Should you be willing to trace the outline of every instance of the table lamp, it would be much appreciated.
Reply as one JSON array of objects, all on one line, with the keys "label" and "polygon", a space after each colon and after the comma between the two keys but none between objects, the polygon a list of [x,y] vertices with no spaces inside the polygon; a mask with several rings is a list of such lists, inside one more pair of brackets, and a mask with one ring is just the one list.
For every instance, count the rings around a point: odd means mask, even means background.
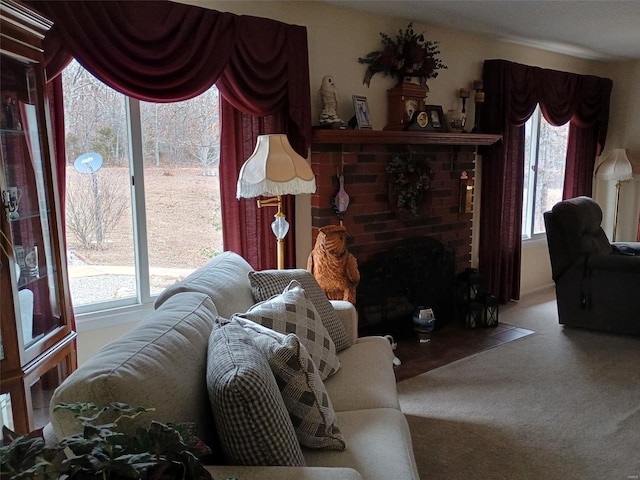
[{"label": "table lamp", "polygon": [[293,150],[285,134],[258,135],[255,150],[242,166],[237,183],[237,198],[252,198],[262,196],[268,197],[257,201],[258,208],[274,206],[278,208],[271,226],[277,241],[277,263],[278,269],[284,269],[284,240],[289,230],[289,225],[282,210],[281,196],[288,194],[294,195],[306,193],[314,193],[316,189],[315,177],[308,161]]}]

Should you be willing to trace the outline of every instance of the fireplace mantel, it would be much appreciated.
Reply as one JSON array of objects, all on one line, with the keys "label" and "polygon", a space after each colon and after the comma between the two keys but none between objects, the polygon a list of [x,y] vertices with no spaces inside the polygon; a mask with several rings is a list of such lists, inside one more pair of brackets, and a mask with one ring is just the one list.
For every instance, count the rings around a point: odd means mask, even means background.
[{"label": "fireplace mantel", "polygon": [[406,131],[376,130],[346,130],[313,128],[312,141],[313,145],[330,144],[369,144],[406,145],[410,144],[419,145],[491,145],[502,139],[502,135],[475,133],[412,132]]}]

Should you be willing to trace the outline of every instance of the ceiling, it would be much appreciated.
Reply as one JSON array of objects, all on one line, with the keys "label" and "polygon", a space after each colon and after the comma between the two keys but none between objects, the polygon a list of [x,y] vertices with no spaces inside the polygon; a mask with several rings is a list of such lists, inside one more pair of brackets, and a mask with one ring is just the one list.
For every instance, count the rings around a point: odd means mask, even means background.
[{"label": "ceiling", "polygon": [[640,59],[640,0],[396,0],[321,0],[330,4],[346,8],[407,19],[412,21],[491,35],[498,38],[584,58],[606,60]]}]

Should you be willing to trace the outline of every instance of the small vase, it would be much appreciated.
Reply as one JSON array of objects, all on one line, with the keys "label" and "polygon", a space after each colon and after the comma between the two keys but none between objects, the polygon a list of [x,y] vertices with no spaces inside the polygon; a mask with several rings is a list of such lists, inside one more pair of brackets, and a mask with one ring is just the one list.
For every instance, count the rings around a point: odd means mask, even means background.
[{"label": "small vase", "polygon": [[463,132],[466,124],[466,113],[456,110],[451,109],[447,112],[446,116],[450,132]]},{"label": "small vase", "polygon": [[431,334],[435,327],[436,320],[432,309],[424,306],[418,306],[413,315],[412,322],[414,330],[418,335],[420,343],[426,343],[431,341]]}]

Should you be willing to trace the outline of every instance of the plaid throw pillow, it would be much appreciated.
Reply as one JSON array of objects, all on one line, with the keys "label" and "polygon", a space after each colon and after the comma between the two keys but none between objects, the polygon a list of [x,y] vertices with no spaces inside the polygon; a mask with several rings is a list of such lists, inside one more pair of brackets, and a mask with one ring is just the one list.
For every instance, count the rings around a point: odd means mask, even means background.
[{"label": "plaid throw pillow", "polygon": [[289,269],[285,270],[266,270],[249,272],[248,276],[251,284],[254,298],[256,302],[261,302],[283,292],[292,280],[298,281],[317,310],[323,323],[335,345],[336,351],[339,352],[351,346],[350,340],[341,321],[325,294],[311,273],[303,269]]},{"label": "plaid throw pillow", "polygon": [[255,305],[243,314],[237,314],[232,316],[247,319],[283,334],[295,333],[310,355],[323,380],[334,374],[340,368],[340,362],[336,354],[335,346],[312,302],[307,298],[303,289],[297,281],[293,280],[282,293]]},{"label": "plaid throw pillow", "polygon": [[266,355],[291,419],[300,444],[310,448],[323,448],[343,451],[346,447],[345,439],[336,424],[336,415],[325,387],[308,353],[297,337],[293,334],[285,335],[247,320],[236,318],[232,322],[237,322],[249,333],[260,350]]},{"label": "plaid throw pillow", "polygon": [[238,465],[305,466],[305,462],[292,423],[273,374],[263,353],[255,344],[248,333],[240,325],[232,324],[221,326],[217,324],[214,328],[209,338],[206,379],[209,398],[222,448],[229,462]]}]

